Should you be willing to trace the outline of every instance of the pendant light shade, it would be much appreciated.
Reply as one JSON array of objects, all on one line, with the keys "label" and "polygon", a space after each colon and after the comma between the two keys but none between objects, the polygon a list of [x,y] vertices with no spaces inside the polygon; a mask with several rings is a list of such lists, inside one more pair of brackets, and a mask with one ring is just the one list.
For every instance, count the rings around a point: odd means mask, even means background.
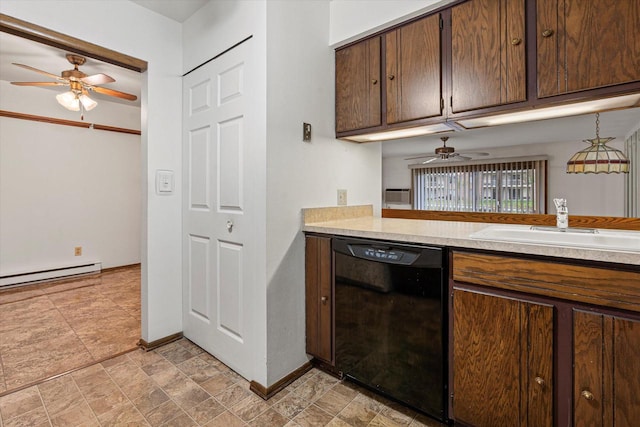
[{"label": "pendant light shade", "polygon": [[630,162],[623,152],[607,145],[607,143],[616,138],[610,137],[600,138],[599,133],[599,113],[596,114],[596,138],[583,140],[591,146],[574,154],[567,163],[566,173],[628,173]]}]

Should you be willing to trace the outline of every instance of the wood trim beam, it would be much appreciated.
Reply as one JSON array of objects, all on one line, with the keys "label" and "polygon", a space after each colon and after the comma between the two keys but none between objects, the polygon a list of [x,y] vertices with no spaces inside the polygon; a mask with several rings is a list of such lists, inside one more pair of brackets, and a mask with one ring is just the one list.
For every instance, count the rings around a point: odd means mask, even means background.
[{"label": "wood trim beam", "polygon": [[147,70],[148,64],[146,61],[127,55],[57,32],[4,14],[0,14],[0,31],[12,34],[47,45],[52,46],[71,52],[103,61],[118,66],[139,72],[143,72]]},{"label": "wood trim beam", "polygon": [[41,122],[52,124],[76,127],[114,132],[138,135],[141,135],[141,131],[139,130],[102,125],[80,121],[75,121],[50,117],[8,111],[4,110],[0,110],[0,117],[4,117]]},{"label": "wood trim beam", "polygon": [[[435,211],[393,209],[382,209],[382,218],[389,218],[413,219],[426,220],[476,222],[510,224],[536,225],[555,226],[556,222],[556,216],[544,214],[519,214],[497,213],[462,212]],[[640,231],[640,218],[612,217],[569,215],[569,223],[570,227],[576,227],[610,229],[619,229]]]}]

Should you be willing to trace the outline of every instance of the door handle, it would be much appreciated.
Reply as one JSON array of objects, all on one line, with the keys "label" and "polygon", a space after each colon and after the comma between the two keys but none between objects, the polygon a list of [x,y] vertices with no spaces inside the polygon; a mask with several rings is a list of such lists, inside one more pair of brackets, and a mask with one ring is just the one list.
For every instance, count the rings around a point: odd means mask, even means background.
[{"label": "door handle", "polygon": [[233,222],[234,221],[228,220],[226,223],[226,227],[229,233],[231,233],[234,225]]}]

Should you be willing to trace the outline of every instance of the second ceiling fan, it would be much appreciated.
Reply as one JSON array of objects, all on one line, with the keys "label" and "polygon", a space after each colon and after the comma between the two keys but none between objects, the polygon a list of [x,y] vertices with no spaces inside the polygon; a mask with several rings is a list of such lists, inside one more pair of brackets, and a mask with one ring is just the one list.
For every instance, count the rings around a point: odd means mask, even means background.
[{"label": "second ceiling fan", "polygon": [[448,136],[439,137],[443,143],[443,146],[435,148],[434,154],[428,154],[407,158],[404,160],[426,159],[421,164],[427,164],[439,160],[443,161],[452,160],[470,160],[476,156],[488,156],[490,153],[482,152],[456,152],[454,147],[445,145],[449,138]]}]

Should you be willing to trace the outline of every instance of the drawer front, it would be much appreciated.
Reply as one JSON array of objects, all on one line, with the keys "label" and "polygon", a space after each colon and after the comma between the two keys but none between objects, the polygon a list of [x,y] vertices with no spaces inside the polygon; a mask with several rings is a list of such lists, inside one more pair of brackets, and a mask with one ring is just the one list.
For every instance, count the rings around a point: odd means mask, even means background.
[{"label": "drawer front", "polygon": [[640,312],[640,273],[543,261],[538,261],[502,256],[453,251],[452,276],[455,281],[560,298],[566,300]]}]

